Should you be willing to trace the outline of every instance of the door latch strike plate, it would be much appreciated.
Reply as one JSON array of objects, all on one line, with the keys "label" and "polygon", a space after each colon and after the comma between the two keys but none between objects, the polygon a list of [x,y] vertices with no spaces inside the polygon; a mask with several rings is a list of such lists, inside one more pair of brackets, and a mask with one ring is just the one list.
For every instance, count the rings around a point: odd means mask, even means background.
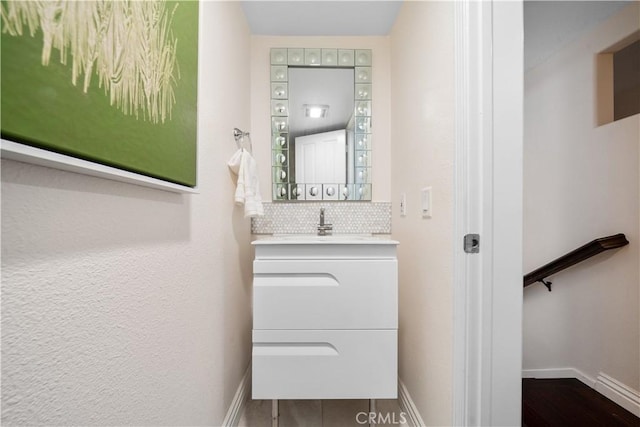
[{"label": "door latch strike plate", "polygon": [[480,238],[480,234],[468,234],[464,236],[464,251],[467,253],[479,253]]}]

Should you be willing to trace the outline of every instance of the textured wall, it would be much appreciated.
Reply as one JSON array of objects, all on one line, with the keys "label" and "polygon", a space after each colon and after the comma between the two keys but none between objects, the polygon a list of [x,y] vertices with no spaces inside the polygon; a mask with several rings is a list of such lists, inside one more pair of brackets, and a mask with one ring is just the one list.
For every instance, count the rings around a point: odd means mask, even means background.
[{"label": "textured wall", "polygon": [[[400,377],[404,381],[424,420],[429,425],[450,425],[452,410],[452,267],[453,206],[454,108],[454,6],[452,2],[404,2],[391,35],[391,75],[393,147],[391,167],[392,172],[391,185],[393,205],[392,216],[392,236],[399,241],[399,363]],[[432,185],[433,218],[422,220],[420,208],[420,188]],[[407,217],[400,217],[398,204],[402,191],[407,194]]]},{"label": "textured wall", "polygon": [[[600,371],[635,389],[640,389],[639,261],[640,256],[639,165],[640,116],[636,115],[602,126],[596,126],[595,55],[639,29],[640,6],[636,2],[576,39],[525,74],[524,183],[524,269],[528,272],[592,239],[621,232],[626,234],[630,244],[621,249],[603,254],[551,277],[553,292],[549,293],[543,285],[531,286],[524,291],[524,369],[575,367],[595,380]],[[555,16],[555,6],[552,2],[546,4],[548,16]],[[537,25],[548,26],[549,22],[541,17]]]},{"label": "textured wall", "polygon": [[2,425],[219,425],[250,358],[250,300],[251,266],[249,222],[232,202],[233,182],[225,163],[236,148],[231,133],[233,127],[249,128],[249,32],[238,2],[201,2],[198,149],[198,195],[181,195],[10,161],[2,161]]}]

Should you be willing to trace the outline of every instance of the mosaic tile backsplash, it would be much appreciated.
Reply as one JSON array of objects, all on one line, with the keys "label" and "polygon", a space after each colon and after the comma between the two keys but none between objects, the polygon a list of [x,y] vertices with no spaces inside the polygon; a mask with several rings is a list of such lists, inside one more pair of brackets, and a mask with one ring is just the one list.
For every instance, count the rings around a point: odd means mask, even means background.
[{"label": "mosaic tile backsplash", "polygon": [[253,234],[315,234],[317,230],[320,208],[325,208],[325,222],[333,225],[333,234],[391,234],[391,202],[346,202],[305,203],[264,203],[264,216],[251,218],[251,230]]}]

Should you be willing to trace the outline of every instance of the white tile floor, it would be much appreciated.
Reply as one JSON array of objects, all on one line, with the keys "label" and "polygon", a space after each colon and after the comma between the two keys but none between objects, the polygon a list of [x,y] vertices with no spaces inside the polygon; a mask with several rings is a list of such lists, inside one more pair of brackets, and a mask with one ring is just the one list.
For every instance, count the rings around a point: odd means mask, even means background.
[{"label": "white tile floor", "polygon": [[[369,406],[369,400],[280,400],[279,405],[280,416],[279,427],[357,427],[368,426],[367,417]],[[238,425],[240,427],[271,427],[271,412],[272,402],[268,400],[248,400],[246,404]],[[400,423],[408,417],[402,411],[397,400],[376,400],[376,412],[381,422],[378,426],[386,426],[407,427],[407,423]]]}]

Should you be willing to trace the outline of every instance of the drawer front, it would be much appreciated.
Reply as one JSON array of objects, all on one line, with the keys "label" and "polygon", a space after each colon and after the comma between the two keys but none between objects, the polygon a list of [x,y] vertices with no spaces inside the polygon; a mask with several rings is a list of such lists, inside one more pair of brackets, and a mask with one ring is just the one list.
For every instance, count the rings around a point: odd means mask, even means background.
[{"label": "drawer front", "polygon": [[397,399],[397,330],[331,331],[310,330],[277,331],[253,330],[252,399]]},{"label": "drawer front", "polygon": [[397,260],[324,260],[286,261],[258,260],[254,261],[254,284],[253,329],[397,329],[398,320],[397,305]]}]

